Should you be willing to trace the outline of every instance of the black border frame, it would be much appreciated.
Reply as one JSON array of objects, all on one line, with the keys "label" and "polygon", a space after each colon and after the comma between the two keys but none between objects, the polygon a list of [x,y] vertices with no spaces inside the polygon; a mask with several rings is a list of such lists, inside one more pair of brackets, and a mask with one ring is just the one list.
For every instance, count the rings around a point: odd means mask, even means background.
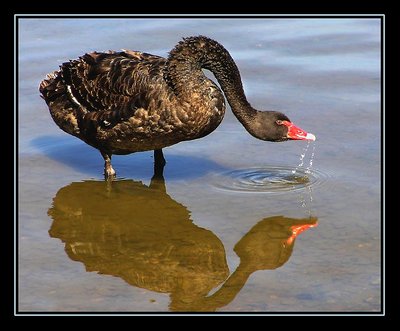
[{"label": "black border frame", "polygon": [[19,236],[18,231],[18,142],[18,50],[18,20],[22,19],[87,18],[99,19],[104,18],[122,19],[131,18],[141,19],[158,18],[164,18],[168,19],[175,18],[187,19],[194,18],[214,19],[253,18],[322,18],[326,19],[335,18],[381,18],[381,75],[381,161],[382,169],[385,169],[385,110],[386,66],[385,62],[386,56],[386,14],[271,14],[175,14],[136,14],[132,15],[122,14],[112,14],[108,15],[102,14],[82,14],[78,16],[74,14],[56,14],[15,14],[11,16],[13,24],[14,35],[12,47],[14,51],[14,68],[13,66],[14,86],[8,85],[10,91],[8,95],[13,95],[14,112],[14,148],[13,152],[14,168],[14,229],[14,254],[12,263],[14,270],[14,285],[13,294],[14,302],[12,316],[30,316],[34,315],[47,316],[122,316],[130,315],[141,316],[176,316],[201,315],[270,316],[282,315],[287,316],[331,316],[335,315],[344,316],[387,316],[388,312],[387,308],[385,290],[387,286],[386,279],[385,251],[387,243],[385,237],[386,228],[384,203],[385,199],[385,171],[381,172],[381,241],[382,245],[381,256],[381,271],[382,275],[381,296],[381,312],[316,312],[312,313],[306,312],[260,312],[232,313],[228,312],[200,313],[142,312],[138,313],[132,312],[92,312],[88,311],[82,312],[26,312],[22,313],[18,311],[18,240]]}]

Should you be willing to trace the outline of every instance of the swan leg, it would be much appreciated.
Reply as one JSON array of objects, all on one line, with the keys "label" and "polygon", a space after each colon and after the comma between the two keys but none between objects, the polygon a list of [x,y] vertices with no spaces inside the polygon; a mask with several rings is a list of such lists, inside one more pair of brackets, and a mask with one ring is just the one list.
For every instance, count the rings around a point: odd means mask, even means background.
[{"label": "swan leg", "polygon": [[115,177],[116,173],[111,164],[111,155],[101,151],[101,153],[103,157],[105,162],[104,167],[104,175],[106,179],[112,178]]},{"label": "swan leg", "polygon": [[163,173],[164,167],[166,163],[163,153],[162,149],[156,149],[158,150],[154,150],[154,178],[158,177],[163,178]]}]

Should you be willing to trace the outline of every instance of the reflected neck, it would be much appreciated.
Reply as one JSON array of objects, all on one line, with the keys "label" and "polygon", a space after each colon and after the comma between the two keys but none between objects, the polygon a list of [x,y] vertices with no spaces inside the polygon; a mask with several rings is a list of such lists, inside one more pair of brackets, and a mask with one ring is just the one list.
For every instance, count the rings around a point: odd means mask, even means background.
[{"label": "reflected neck", "polygon": [[220,307],[226,306],[228,304],[233,301],[236,296],[240,291],[246,283],[250,275],[255,271],[253,268],[246,266],[240,263],[237,268],[229,277],[225,282],[220,289],[210,296],[203,299],[201,304],[206,307],[210,310],[214,310]]}]

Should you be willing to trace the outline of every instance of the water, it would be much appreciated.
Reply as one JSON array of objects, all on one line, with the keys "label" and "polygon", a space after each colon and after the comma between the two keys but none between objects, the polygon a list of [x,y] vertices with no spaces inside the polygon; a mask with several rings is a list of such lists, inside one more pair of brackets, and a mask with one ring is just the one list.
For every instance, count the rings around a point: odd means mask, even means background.
[{"label": "water", "polygon": [[327,175],[320,172],[307,169],[278,166],[267,166],[269,167],[255,168],[239,169],[217,174],[211,178],[211,184],[220,189],[230,190],[234,192],[250,192],[268,194],[280,194],[290,192],[297,190],[304,190],[305,187],[312,186],[323,183]]},{"label": "water", "polygon": [[[19,21],[18,224],[18,311],[23,312],[92,312],[153,312],[206,311],[229,312],[375,312],[381,310],[381,296],[380,129],[380,21],[376,19],[348,19],[24,19]],[[153,157],[151,152],[112,157],[118,181],[107,183],[102,179],[103,161],[99,153],[79,140],[62,132],[53,122],[45,104],[38,94],[38,84],[47,73],[57,69],[59,64],[93,50],[134,49],[165,56],[181,37],[202,34],[220,41],[230,52],[240,69],[246,93],[254,108],[282,110],[295,124],[318,136],[307,151],[307,142],[270,143],[257,140],[248,134],[228,109],[224,120],[215,132],[200,140],[178,144],[164,150],[167,161],[163,180],[152,179]]]}]

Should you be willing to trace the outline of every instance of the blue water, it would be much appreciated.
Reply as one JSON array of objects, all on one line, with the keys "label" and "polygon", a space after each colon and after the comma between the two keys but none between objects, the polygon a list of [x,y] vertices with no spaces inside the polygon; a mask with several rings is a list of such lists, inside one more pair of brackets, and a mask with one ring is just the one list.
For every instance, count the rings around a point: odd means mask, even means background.
[{"label": "blue water", "polygon": [[[18,99],[18,186],[18,311],[82,311],[129,312],[199,310],[233,312],[375,312],[381,309],[381,127],[381,32],[379,19],[280,19],[276,18],[254,19],[19,19],[18,51],[19,84]],[[311,176],[302,189],[285,189],[276,194],[237,191],[229,174],[248,169],[296,169],[306,142],[269,143],[257,140],[249,135],[228,109],[224,120],[215,132],[199,140],[177,144],[163,151],[168,162],[164,173],[167,193],[147,191],[152,175],[152,152],[113,157],[113,165],[122,181],[109,190],[101,185],[103,161],[99,153],[79,140],[62,132],[52,121],[46,105],[38,93],[39,82],[63,62],[91,51],[133,49],[164,56],[183,36],[203,34],[222,43],[229,51],[239,67],[248,99],[255,108],[279,110],[287,114],[292,121],[317,136]],[[277,216],[298,220],[317,219],[317,225],[298,235],[286,262],[279,266],[267,263],[274,258],[273,238],[287,239],[289,235],[271,231]],[[163,237],[163,222],[145,226],[131,215],[141,213],[150,219],[161,219],[165,214],[153,214],[156,209],[171,211],[171,233]],[[163,240],[179,253],[169,260],[151,243]],[[115,236],[104,240],[96,236],[97,226],[113,229]],[[211,266],[190,258],[209,253]],[[155,275],[147,266],[153,263],[165,274]],[[127,245],[113,251],[104,248],[114,246],[119,239]],[[128,265],[128,260],[148,255],[143,261]],[[312,148],[308,149],[304,165],[308,166]],[[131,228],[142,237],[127,237]],[[93,234],[88,240],[86,227],[90,223]],[[197,247],[212,247],[205,253],[198,253]],[[52,212],[55,207],[64,215],[61,219]],[[130,271],[129,276],[116,272],[122,268]],[[80,218],[82,227],[69,227]],[[76,246],[86,251],[92,252],[79,255]],[[64,231],[53,230],[59,221]],[[226,293],[230,281],[235,292]],[[118,264],[110,257],[121,254]],[[190,241],[194,250],[183,250]],[[92,266],[102,257],[102,266]],[[143,207],[153,199],[154,207]],[[196,274],[209,275],[197,280]]]}]

